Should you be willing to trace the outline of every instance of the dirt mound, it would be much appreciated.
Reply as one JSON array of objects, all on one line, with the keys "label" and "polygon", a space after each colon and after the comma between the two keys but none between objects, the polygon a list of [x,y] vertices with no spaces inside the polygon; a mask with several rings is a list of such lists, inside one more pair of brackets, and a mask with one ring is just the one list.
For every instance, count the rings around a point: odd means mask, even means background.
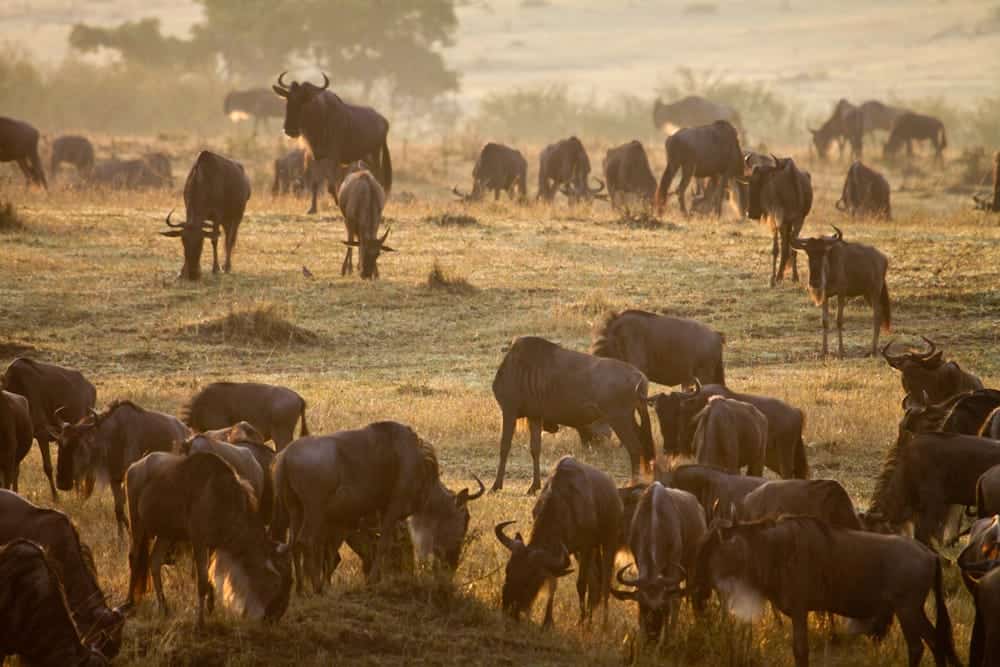
[{"label": "dirt mound", "polygon": [[245,309],[231,309],[227,315],[218,318],[204,320],[187,325],[180,330],[183,335],[214,344],[230,343],[273,346],[278,345],[310,345],[318,342],[319,337],[313,332],[291,323],[282,316],[274,304],[263,304]]}]

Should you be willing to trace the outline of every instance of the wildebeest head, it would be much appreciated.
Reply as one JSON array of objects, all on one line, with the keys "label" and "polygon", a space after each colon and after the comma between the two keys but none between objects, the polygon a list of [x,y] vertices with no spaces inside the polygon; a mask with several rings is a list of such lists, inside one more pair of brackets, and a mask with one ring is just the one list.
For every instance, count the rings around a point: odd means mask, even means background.
[{"label": "wildebeest head", "polygon": [[823,303],[826,297],[826,291],[829,269],[829,253],[837,245],[843,242],[843,236],[841,230],[834,225],[835,234],[829,237],[809,238],[803,239],[799,238],[791,240],[791,246],[796,249],[803,250],[807,253],[809,265],[809,291],[816,305]]},{"label": "wildebeest head", "polygon": [[385,232],[381,237],[377,237],[363,244],[359,241],[341,241],[346,245],[359,248],[360,262],[360,274],[363,279],[371,279],[377,275],[377,260],[381,252],[395,252],[395,249],[384,244],[390,232],[390,228],[388,225]]},{"label": "wildebeest head", "polygon": [[278,78],[277,84],[272,86],[275,93],[286,100],[286,107],[284,129],[286,135],[293,138],[298,138],[302,132],[301,119],[303,107],[320,93],[328,88],[330,82],[328,76],[323,72],[324,84],[320,87],[308,82],[301,83],[294,81],[289,85],[284,83],[283,78],[287,72],[283,72]]},{"label": "wildebeest head", "polygon": [[61,490],[72,490],[75,481],[86,478],[97,465],[100,454],[96,442],[97,431],[99,424],[99,416],[92,408],[89,414],[73,424],[64,421],[61,415],[64,408],[60,407],[54,414],[61,421],[58,429],[50,428],[50,434],[56,439],[58,450],[56,477],[57,487]]},{"label": "wildebeest head", "polygon": [[237,558],[224,549],[217,550],[212,567],[216,579],[223,580],[228,602],[235,603],[249,619],[277,622],[285,612],[289,603],[292,583],[291,555],[286,545],[266,539],[262,525],[253,526],[252,531],[257,537],[250,542],[252,546]]},{"label": "wildebeest head", "polygon": [[464,545],[470,520],[470,513],[468,503],[481,497],[485,492],[485,487],[478,476],[472,475],[480,488],[473,494],[468,487],[455,494],[439,485],[439,493],[430,502],[426,512],[419,512],[412,515],[409,520],[412,537],[418,552],[424,557],[432,555],[441,563],[453,571],[457,569]]},{"label": "wildebeest head", "polygon": [[[743,156],[745,166],[753,168],[747,181],[748,186],[747,217],[757,220],[768,211],[764,210],[766,200],[776,197],[781,199],[785,193],[794,193],[795,202],[779,202],[788,207],[797,206],[804,199],[795,164],[790,158],[781,159],[771,154],[772,164],[764,164],[751,153]],[[773,190],[776,194],[769,196],[765,195],[765,190]]]},{"label": "wildebeest head", "polygon": [[696,377],[694,390],[658,394],[647,401],[655,409],[664,443],[663,447],[666,454],[690,454],[690,445],[694,427],[691,423],[692,419],[704,406],[709,397],[701,395],[701,383]]},{"label": "wildebeest head", "polygon": [[211,223],[188,221],[184,223],[174,223],[170,221],[173,210],[166,217],[165,222],[169,230],[160,232],[164,237],[181,238],[184,254],[184,262],[180,275],[183,279],[195,281],[200,279],[200,260],[205,237],[216,241],[220,233]]},{"label": "wildebeest head", "polygon": [[520,533],[512,539],[504,533],[504,529],[515,521],[506,521],[495,526],[495,536],[511,553],[506,569],[502,593],[502,609],[517,621],[523,613],[529,612],[534,600],[543,585],[547,580],[567,575],[572,572],[569,555],[564,545],[561,554],[557,555],[536,546],[526,545]]},{"label": "wildebeest head", "polygon": [[[632,600],[638,602],[640,626],[650,640],[656,640],[664,622],[664,612],[674,597],[680,595],[683,591],[678,578],[668,577],[660,572],[650,576],[626,579],[624,574],[632,565],[626,565],[617,572],[617,580],[625,589],[611,588],[611,593],[620,600]],[[686,578],[686,572],[678,563],[670,563],[675,568]]]},{"label": "wildebeest head", "polygon": [[925,352],[909,351],[902,354],[889,354],[889,349],[893,341],[889,341],[882,349],[882,355],[890,366],[900,371],[902,375],[902,384],[906,393],[915,396],[921,396],[924,391],[931,395],[936,395],[939,372],[943,363],[943,350],[938,350],[934,342],[927,338],[922,336],[923,340],[928,344],[929,350]]},{"label": "wildebeest head", "polygon": [[697,559],[698,566],[692,581],[689,585],[693,603],[698,608],[703,606],[713,588],[723,596],[731,612],[745,620],[751,620],[763,610],[764,596],[753,588],[754,578],[754,559],[768,558],[765,554],[755,554],[749,538],[744,533],[740,524],[730,525],[724,522],[708,534],[699,547]]}]

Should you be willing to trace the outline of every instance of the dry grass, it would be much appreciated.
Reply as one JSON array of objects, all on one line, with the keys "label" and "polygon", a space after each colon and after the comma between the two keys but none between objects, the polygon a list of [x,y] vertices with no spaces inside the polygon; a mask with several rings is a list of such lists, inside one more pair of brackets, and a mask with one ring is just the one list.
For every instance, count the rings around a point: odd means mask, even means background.
[{"label": "dry grass", "polygon": [[426,284],[429,289],[434,290],[441,290],[453,294],[473,294],[477,289],[469,283],[467,279],[453,272],[443,269],[437,260],[435,260],[428,275]]},{"label": "dry grass", "polygon": [[0,232],[6,233],[20,231],[24,229],[24,222],[18,214],[12,202],[7,202],[0,205]]},{"label": "dry grass", "polygon": [[229,313],[221,317],[195,322],[182,327],[180,333],[214,344],[279,345],[312,344],[317,342],[318,338],[316,334],[304,328],[293,324],[280,315],[276,306],[272,302],[248,307],[239,306],[231,307]]}]

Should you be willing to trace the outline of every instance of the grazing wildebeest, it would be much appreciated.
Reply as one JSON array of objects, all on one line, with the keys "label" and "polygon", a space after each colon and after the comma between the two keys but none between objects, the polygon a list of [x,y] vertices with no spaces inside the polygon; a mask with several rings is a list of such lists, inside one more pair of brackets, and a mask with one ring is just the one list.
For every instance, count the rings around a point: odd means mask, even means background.
[{"label": "grazing wildebeest", "polygon": [[734,474],[715,466],[695,463],[679,465],[671,469],[657,470],[656,479],[666,486],[687,491],[696,497],[704,510],[707,521],[711,522],[714,518],[721,517],[732,519],[733,508],[738,506],[746,495],[766,482],[766,478]]},{"label": "grazing wildebeest", "polygon": [[[72,423],[63,421],[49,432],[58,440],[58,455],[56,482],[60,490],[69,490],[86,479],[95,478],[107,481],[112,491],[119,536],[129,527],[125,514],[125,498],[122,486],[126,471],[130,465],[152,451],[176,451],[189,435],[189,429],[178,418],[162,413],[143,409],[129,400],[114,401],[105,411],[98,413],[92,409],[88,415]],[[62,411],[57,411],[55,417],[62,419]]]},{"label": "grazing wildebeest", "polygon": [[[724,191],[730,178],[737,178],[743,175],[743,158],[736,129],[728,121],[717,121],[709,125],[685,128],[668,137],[665,141],[667,164],[656,190],[655,199],[657,215],[661,215],[670,193],[670,186],[676,174],[681,172],[681,179],[677,192],[682,213],[688,215],[684,196],[691,179],[717,176],[721,178],[720,188]],[[718,197],[716,216],[721,216],[722,198]]]},{"label": "grazing wildebeest", "polygon": [[723,346],[724,338],[722,334],[694,320],[631,309],[619,312],[609,312],[600,325],[593,331],[592,355],[617,359],[629,363],[644,373],[650,381],[669,386],[678,385],[693,386],[696,378],[705,383],[724,384]]},{"label": "grazing wildebeest", "polygon": [[50,165],[50,174],[54,180],[59,164],[66,163],[73,165],[82,177],[93,168],[95,161],[95,153],[94,148],[90,141],[85,137],[77,135],[65,135],[57,138],[53,141]]},{"label": "grazing wildebeest", "polygon": [[[499,464],[493,490],[501,490],[516,423],[519,418],[528,418],[534,479],[527,493],[532,494],[541,487],[540,472],[541,432],[543,427],[564,425],[576,428],[586,427],[597,421],[604,421],[610,425],[628,453],[633,480],[639,476],[640,468],[653,461],[654,451],[647,402],[648,381],[642,373],[630,364],[614,359],[606,359],[566,349],[543,338],[527,336],[515,339],[497,370],[491,389],[502,411],[502,429]],[[638,426],[633,419],[637,410],[641,419]]]},{"label": "grazing wildebeest", "polygon": [[613,207],[627,209],[630,196],[638,199],[646,209],[652,206],[657,183],[643,146],[637,139],[607,150],[603,163],[603,170],[607,186],[607,192]]},{"label": "grazing wildebeest", "polygon": [[29,452],[34,435],[30,406],[27,399],[22,395],[6,391],[0,390],[0,486],[7,489],[18,490],[19,465]]},{"label": "grazing wildebeest", "polygon": [[15,161],[25,176],[27,185],[35,184],[48,188],[38,151],[39,133],[37,129],[25,122],[6,117],[0,116],[0,162],[6,162]]},{"label": "grazing wildebeest", "polygon": [[20,655],[24,663],[38,667],[104,667],[109,664],[104,655],[92,644],[87,644],[74,619],[74,612],[69,607],[58,572],[42,547],[28,540],[18,539],[0,546],[0,664],[9,655]]},{"label": "grazing wildebeest", "polygon": [[502,591],[502,609],[516,620],[529,611],[543,585],[547,583],[548,595],[543,627],[550,627],[553,621],[552,612],[557,579],[570,573],[570,554],[576,558],[578,569],[577,586],[581,621],[591,618],[598,605],[604,605],[604,619],[606,623],[611,581],[623,514],[622,504],[613,481],[606,473],[576,460],[568,455],[559,460],[534,506],[532,532],[527,544],[518,532],[512,540],[503,530],[514,521],[505,521],[495,526],[495,534],[500,543],[510,551]]},{"label": "grazing wildebeest", "polygon": [[937,118],[912,112],[904,112],[895,119],[888,141],[884,146],[884,156],[887,160],[893,157],[905,142],[908,157],[913,155],[912,142],[916,140],[928,140],[935,149],[934,161],[943,166],[943,152],[947,145],[946,133],[942,121]]},{"label": "grazing wildebeest", "polygon": [[843,336],[843,310],[848,297],[862,296],[873,308],[873,334],[870,356],[877,355],[880,328],[888,332],[891,327],[891,311],[890,300],[886,279],[888,260],[881,252],[870,246],[844,241],[842,232],[834,226],[835,236],[792,240],[792,247],[803,250],[807,253],[809,262],[809,292],[815,304],[822,307],[823,355],[828,355],[829,304],[831,297],[837,296],[837,315],[838,355],[844,357]]},{"label": "grazing wildebeest", "polygon": [[658,99],[654,101],[653,118],[654,126],[662,130],[667,123],[679,128],[692,127],[712,124],[716,121],[726,121],[737,128],[741,128],[741,120],[737,111],[727,105],[711,101],[699,96],[688,96],[675,102],[665,104]]},{"label": "grazing wildebeest", "polygon": [[362,429],[341,431],[331,435],[299,438],[279,453],[274,464],[274,481],[279,509],[288,514],[291,531],[290,541],[298,588],[302,592],[304,579],[308,577],[315,592],[322,592],[324,582],[322,563],[327,552],[336,553],[344,540],[358,528],[358,522],[378,514],[381,531],[371,578],[378,579],[393,545],[396,525],[409,517],[413,540],[422,559],[434,557],[453,570],[457,567],[470,517],[468,503],[472,499],[467,488],[456,495],[442,484],[435,449],[406,425],[386,421],[373,423]]},{"label": "grazing wildebeest", "polygon": [[[725,597],[730,610],[741,616],[757,615],[766,601],[792,619],[795,666],[805,667],[809,664],[808,612],[826,612],[866,621],[873,620],[869,631],[877,640],[886,634],[894,616],[899,620],[908,649],[910,667],[919,666],[926,642],[938,666],[960,665],[953,644],[952,629],[944,595],[939,556],[930,549],[907,538],[836,528],[815,517],[793,516],[715,528],[702,543],[697,559],[699,564],[693,588],[696,598],[704,599],[713,588]],[[930,623],[924,611],[925,599],[934,591],[936,627]]]},{"label": "grazing wildebeest", "polygon": [[[52,436],[51,431],[58,428],[63,420],[75,422],[86,416],[96,403],[96,389],[79,371],[25,358],[16,358],[7,368],[3,377],[2,385],[5,390],[24,396],[28,401],[31,416],[34,439],[38,442],[45,474],[48,479],[53,499],[57,498],[49,447],[49,443],[59,439]],[[61,418],[55,414],[60,411]]]},{"label": "grazing wildebeest", "polygon": [[1000,212],[1000,151],[997,151],[994,155],[993,184],[993,192],[992,201],[984,198],[978,195],[972,195],[977,209],[982,210],[996,212]]},{"label": "grazing wildebeest", "polygon": [[38,507],[12,492],[0,490],[0,545],[24,538],[43,547],[50,561],[57,566],[66,598],[80,632],[93,646],[109,659],[114,658],[120,650],[125,617],[121,608],[109,608],[99,584],[90,549],[82,542],[72,521],[62,512]]},{"label": "grazing wildebeest", "polygon": [[197,281],[201,276],[200,261],[205,236],[210,238],[213,252],[213,274],[220,271],[217,248],[220,225],[225,235],[225,261],[222,269],[228,274],[231,269],[231,256],[236,243],[238,229],[251,193],[250,182],[241,164],[208,151],[202,151],[190,171],[185,184],[184,195],[186,218],[184,223],[170,223],[170,213],[166,218],[166,225],[172,229],[161,233],[164,237],[181,237],[184,253],[184,263],[181,270],[181,278]]},{"label": "grazing wildebeest", "polygon": [[216,581],[225,600],[251,618],[277,622],[287,608],[292,583],[290,559],[286,547],[268,539],[257,509],[257,501],[248,484],[240,480],[229,464],[214,454],[198,452],[187,457],[155,451],[130,466],[125,478],[132,532],[129,555],[130,577],[128,603],[134,603],[145,594],[151,573],[161,611],[166,614],[168,609],[162,586],[161,568],[172,544],[191,543],[197,581],[198,627],[203,627],[206,603],[210,614],[214,607],[215,593],[209,579],[210,553]]},{"label": "grazing wildebeest", "polygon": [[306,151],[302,149],[295,149],[274,160],[274,179],[271,192],[272,196],[292,193],[297,194],[304,190],[306,184],[305,177],[305,159]]},{"label": "grazing wildebeest", "polygon": [[392,165],[387,140],[389,122],[371,107],[348,104],[328,89],[329,79],[324,72],[324,85],[320,87],[308,82],[285,84],[282,79],[286,73],[282,73],[273,87],[275,93],[286,100],[284,131],[289,137],[296,138],[303,136],[313,156],[318,160],[329,159],[331,164],[336,165],[363,160],[373,168],[373,172],[387,194],[392,190]]},{"label": "grazing wildebeest", "polygon": [[611,589],[617,599],[637,601],[640,629],[648,640],[656,642],[671,625],[670,620],[682,591],[681,585],[695,569],[698,546],[706,531],[706,519],[703,509],[694,496],[686,491],[666,487],[655,481],[645,491],[640,498],[631,522],[629,544],[638,572],[635,578],[628,580],[623,576],[629,565],[618,571],[618,582],[635,590]]},{"label": "grazing wildebeest", "polygon": [[490,142],[483,147],[474,166],[472,191],[468,194],[461,193],[457,187],[453,187],[453,193],[464,201],[477,201],[483,199],[489,191],[493,191],[496,202],[500,199],[501,192],[507,192],[512,200],[517,198],[525,200],[527,192],[527,162],[520,151],[501,144]]},{"label": "grazing wildebeest", "polygon": [[903,108],[891,106],[875,100],[869,100],[862,103],[858,108],[861,115],[863,126],[863,132],[870,133],[879,130],[890,132],[897,117],[906,112]]},{"label": "grazing wildebeest", "polygon": [[217,382],[208,385],[194,395],[181,412],[181,419],[196,432],[225,428],[242,421],[250,422],[264,440],[273,440],[278,451],[293,440],[295,427],[301,417],[300,436],[308,436],[309,432],[305,416],[306,402],[299,394],[285,387],[258,383]]},{"label": "grazing wildebeest", "polygon": [[976,612],[969,647],[969,667],[989,667],[1000,661],[1000,568],[1000,528],[997,515],[975,521],[970,531],[969,542],[956,561],[961,569],[963,582],[973,598]]},{"label": "grazing wildebeest", "polygon": [[926,394],[923,404],[939,403],[957,394],[969,391],[983,389],[982,381],[974,375],[965,371],[954,361],[943,362],[943,353],[929,338],[922,337],[929,347],[927,352],[908,351],[902,354],[888,354],[892,340],[882,348],[882,354],[888,364],[893,368],[900,371],[903,389],[909,396],[922,397]]},{"label": "grazing wildebeest", "polygon": [[215,439],[207,434],[199,434],[191,437],[180,444],[179,450],[186,455],[198,452],[208,452],[220,457],[230,465],[239,477],[249,483],[258,502],[258,510],[265,524],[269,523],[271,519],[273,500],[273,488],[270,468],[263,468],[255,454],[251,449]]},{"label": "grazing wildebeest", "polygon": [[272,92],[264,87],[244,90],[235,90],[228,93],[224,100],[224,114],[232,118],[236,118],[241,114],[252,117],[254,122],[253,131],[255,135],[259,119],[270,118],[282,118],[285,113],[285,106],[281,100],[275,97]]},{"label": "grazing wildebeest", "polygon": [[589,157],[581,141],[575,135],[568,138],[549,145],[541,152],[539,160],[538,191],[537,197],[550,203],[558,191],[563,190],[572,204],[580,198],[589,198],[601,192],[604,186],[603,182],[598,188],[591,189],[588,183],[591,170]]},{"label": "grazing wildebeest", "polygon": [[755,521],[767,518],[777,518],[783,515],[806,515],[822,519],[832,527],[855,530],[863,530],[855,507],[848,493],[839,482],[829,479],[819,479],[807,480],[793,479],[768,481],[745,495],[737,505],[739,521]]},{"label": "grazing wildebeest", "polygon": [[888,182],[883,175],[858,161],[854,161],[846,174],[841,198],[834,204],[838,210],[848,213],[853,217],[871,217],[891,219],[890,188]]},{"label": "grazing wildebeest", "polygon": [[392,247],[384,245],[390,231],[388,227],[382,236],[378,236],[385,202],[385,193],[376,179],[363,163],[354,163],[348,168],[347,173],[339,189],[338,203],[344,217],[347,239],[344,243],[347,247],[341,273],[342,276],[353,272],[353,247],[359,247],[359,272],[362,279],[379,278],[377,262],[380,252],[395,252]]},{"label": "grazing wildebeest", "polygon": [[838,140],[841,158],[843,154],[844,141],[849,141],[855,159],[860,159],[862,150],[862,138],[864,130],[863,117],[858,108],[842,97],[836,104],[830,117],[817,129],[808,128],[813,137],[813,144],[820,159],[825,161],[829,146],[834,140]]},{"label": "grazing wildebeest", "polygon": [[90,184],[97,186],[105,186],[116,189],[161,188],[166,187],[172,184],[172,177],[169,170],[164,173],[162,165],[155,166],[145,158],[123,160],[116,158],[99,161],[87,174],[87,178]]},{"label": "grazing wildebeest", "polygon": [[711,396],[702,410],[695,418],[697,425],[693,438],[693,446],[698,463],[714,465],[732,473],[739,473],[742,467],[746,466],[748,476],[760,477],[763,472],[767,440],[767,418],[753,405],[721,396]]},{"label": "grazing wildebeest", "polygon": [[757,221],[765,217],[772,233],[772,269],[770,283],[772,287],[783,280],[787,264],[791,264],[793,281],[798,281],[797,258],[793,244],[811,210],[813,199],[813,192],[810,173],[799,169],[791,158],[780,159],[773,155],[774,165],[758,165],[753,167],[748,184],[746,216]]}]

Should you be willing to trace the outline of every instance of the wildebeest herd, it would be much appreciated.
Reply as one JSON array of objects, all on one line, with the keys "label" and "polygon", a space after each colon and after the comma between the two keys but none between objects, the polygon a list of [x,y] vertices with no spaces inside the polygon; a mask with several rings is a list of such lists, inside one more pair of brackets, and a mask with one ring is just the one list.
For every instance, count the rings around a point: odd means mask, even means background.
[{"label": "wildebeest herd", "polygon": [[[880,349],[887,364],[901,373],[903,415],[867,511],[859,513],[838,481],[810,478],[802,410],[775,398],[737,392],[726,383],[723,334],[695,321],[638,310],[610,313],[597,327],[588,354],[533,335],[512,341],[492,381],[502,423],[494,491],[501,490],[518,420],[527,420],[533,469],[529,493],[539,492],[528,539],[499,522],[494,536],[510,552],[502,585],[501,608],[515,619],[529,612],[543,587],[548,591],[544,625],[552,625],[556,580],[576,570],[581,622],[600,608],[606,621],[609,596],[636,602],[641,637],[662,642],[685,599],[699,615],[714,596],[737,617],[756,618],[765,602],[791,618],[795,664],[808,665],[808,613],[847,616],[854,628],[877,639],[898,619],[912,665],[918,665],[926,644],[938,665],[958,664],[935,543],[954,539],[952,507],[976,508],[969,544],[957,562],[977,609],[970,654],[974,666],[1000,663],[1000,527],[1000,391],[987,388],[928,339],[929,350],[892,351],[892,340]],[[168,613],[161,572],[187,543],[194,561],[199,627],[218,601],[250,618],[279,623],[295,590],[321,592],[339,565],[344,542],[360,557],[369,581],[425,561],[451,573],[458,567],[469,532],[471,504],[486,491],[446,488],[435,447],[408,425],[388,420],[316,437],[308,431],[305,400],[290,388],[254,383],[214,382],[195,394],[176,417],[118,399],[98,411],[96,388],[78,371],[27,358],[16,358],[1,377],[0,449],[0,591],[0,655],[17,654],[37,665],[102,665],[118,654],[127,617],[152,583],[161,611]],[[773,234],[771,284],[798,276],[797,249],[807,253],[809,294],[822,309],[823,355],[828,353],[829,301],[837,297],[838,354],[843,357],[843,308],[848,297],[863,296],[873,308],[871,355],[879,354],[879,332],[891,325],[887,258],[875,248],[846,240],[839,227],[831,237],[799,237],[813,204],[813,178],[790,158],[741,150],[740,115],[726,106],[688,97],[674,104],[655,103],[654,123],[683,126],[665,141],[667,166],[658,182],[638,140],[608,150],[595,188],[586,148],[574,135],[541,151],[537,198],[549,202],[560,192],[572,203],[606,196],[616,208],[637,204],[660,212],[674,193],[684,214],[687,187],[718,216],[727,189],[747,218],[767,220]],[[379,232],[392,181],[387,120],[373,109],[349,104],[324,86],[285,81],[282,73],[272,91],[283,100],[284,132],[307,146],[274,163],[274,192],[306,186],[314,197],[325,180],[344,216],[347,236],[342,275],[353,271],[353,248],[358,247],[361,278],[376,278],[389,231]],[[204,239],[212,242],[213,272],[227,271],[252,188],[242,164],[202,150],[184,185],[185,218],[161,233],[183,241],[182,279],[199,280]],[[129,541],[127,601],[109,608],[88,549],[65,513],[37,507],[18,495],[18,468],[36,440],[53,500],[61,490],[90,495],[99,481],[110,486],[119,536]],[[859,161],[864,135],[874,129],[888,130],[887,156],[915,140],[931,140],[939,160],[947,140],[938,120],[869,101],[857,108],[843,99],[812,139],[820,157],[834,140],[848,141]],[[541,466],[542,431],[553,432],[572,427],[586,443],[614,433],[629,457],[630,480],[619,488],[609,474],[568,456],[559,460],[543,485]],[[469,202],[505,192],[518,201],[527,196],[527,162],[519,150],[488,142],[475,164]],[[869,166],[855,160],[848,171],[837,208],[859,218],[890,217],[889,182]],[[17,162],[28,182],[46,186],[35,128],[20,121],[0,118],[0,159]],[[50,172],[65,162],[90,175],[102,169],[85,137],[67,136],[54,141]],[[260,90],[227,97],[224,110],[264,117],[277,114]],[[169,162],[149,154],[117,173],[141,182],[144,172],[169,176]],[[1000,158],[997,154],[993,200],[976,199],[979,208],[1000,211]],[[650,381],[680,390],[651,395]],[[933,592],[934,624],[923,608]],[[217,248],[221,227],[225,256],[220,266]]]}]

